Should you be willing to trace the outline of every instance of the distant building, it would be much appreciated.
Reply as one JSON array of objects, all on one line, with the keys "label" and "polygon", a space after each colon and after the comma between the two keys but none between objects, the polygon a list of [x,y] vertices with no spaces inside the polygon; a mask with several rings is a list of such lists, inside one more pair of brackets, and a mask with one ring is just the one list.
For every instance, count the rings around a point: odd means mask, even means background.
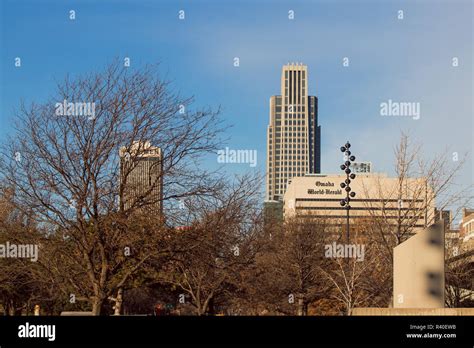
[{"label": "distant building", "polygon": [[443,220],[445,226],[444,227],[446,232],[448,232],[451,230],[452,214],[450,210],[440,210],[436,208],[435,209],[435,223],[441,220]]},{"label": "distant building", "polygon": [[372,163],[370,162],[353,162],[351,166],[352,171],[355,173],[371,173],[372,171]]},{"label": "distant building", "polygon": [[462,219],[460,229],[460,237],[466,239],[474,239],[474,209],[463,208],[462,211]]},{"label": "distant building", "polygon": [[151,142],[135,142],[128,150],[125,146],[120,149],[120,178],[123,185],[123,193],[122,193],[124,208],[127,210],[133,208],[143,209],[154,214],[161,215],[162,210],[163,175],[162,156],[162,152],[160,148],[151,146]]},{"label": "distant building", "polygon": [[321,128],[318,124],[318,97],[308,95],[309,87],[308,70],[306,65],[294,63],[283,66],[281,78],[281,95],[271,96],[270,101],[270,118],[267,133],[267,164],[266,201],[281,201],[291,178],[304,176],[306,174],[320,173],[321,165],[320,145],[321,139]]},{"label": "distant building", "polygon": [[462,213],[462,218],[460,226],[460,237],[461,241],[460,246],[461,252],[468,251],[474,251],[474,209],[463,208]]},{"label": "distant building", "polygon": [[474,209],[462,208],[462,219],[459,225],[459,229],[453,228],[451,223],[449,223],[452,219],[452,213],[448,210],[441,210],[436,209],[436,222],[442,219],[445,223],[445,241],[448,252],[448,257],[454,257],[469,251],[474,251]]},{"label": "distant building", "polygon": [[283,220],[283,202],[281,201],[265,201],[264,204],[264,220],[265,224],[267,224],[273,222],[282,222]]},{"label": "distant building", "polygon": [[[398,178],[390,178],[383,174],[358,174],[356,178],[349,184],[356,195],[351,201],[350,217],[351,221],[377,216],[382,217],[386,220],[395,224],[401,215],[405,224],[419,228],[424,228],[434,221],[434,199],[432,191],[424,178],[412,178],[407,180],[400,194]],[[285,218],[296,215],[318,218],[324,218],[335,224],[342,219],[346,219],[346,208],[340,205],[340,201],[346,197],[346,193],[339,185],[346,179],[346,175],[326,175],[320,174],[294,178],[285,193],[283,210]]]}]

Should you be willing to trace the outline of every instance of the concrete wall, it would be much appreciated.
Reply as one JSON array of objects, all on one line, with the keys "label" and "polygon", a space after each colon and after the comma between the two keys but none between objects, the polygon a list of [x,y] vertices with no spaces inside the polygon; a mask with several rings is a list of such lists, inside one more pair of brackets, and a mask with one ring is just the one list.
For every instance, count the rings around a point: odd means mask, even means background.
[{"label": "concrete wall", "polygon": [[441,221],[420,232],[394,248],[394,263],[393,286],[394,295],[393,308],[444,308],[444,289],[445,285],[444,258],[444,224],[442,220]]},{"label": "concrete wall", "polygon": [[399,316],[408,315],[412,316],[416,315],[427,316],[474,316],[474,308],[355,308],[352,312],[354,316]]}]

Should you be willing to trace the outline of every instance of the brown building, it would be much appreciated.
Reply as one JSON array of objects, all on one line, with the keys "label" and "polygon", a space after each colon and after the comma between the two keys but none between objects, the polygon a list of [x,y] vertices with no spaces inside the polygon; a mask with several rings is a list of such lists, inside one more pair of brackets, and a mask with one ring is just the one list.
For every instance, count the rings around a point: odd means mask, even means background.
[{"label": "brown building", "polygon": [[461,251],[465,251],[474,250],[474,209],[463,208],[462,213],[462,218],[460,226],[460,233],[459,233],[461,241]]},{"label": "brown building", "polygon": [[462,219],[460,229],[460,234],[461,238],[467,238],[469,239],[474,238],[474,209],[463,208],[462,211]]}]

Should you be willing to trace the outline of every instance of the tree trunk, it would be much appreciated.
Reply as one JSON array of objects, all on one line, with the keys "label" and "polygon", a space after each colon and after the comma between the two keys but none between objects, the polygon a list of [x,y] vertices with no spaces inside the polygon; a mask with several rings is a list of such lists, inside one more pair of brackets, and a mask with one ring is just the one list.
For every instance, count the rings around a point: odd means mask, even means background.
[{"label": "tree trunk", "polygon": [[104,300],[101,298],[96,296],[93,300],[92,305],[92,315],[95,316],[100,316],[102,312],[102,308]]},{"label": "tree trunk", "polygon": [[347,304],[346,310],[346,314],[347,316],[351,316],[352,315],[352,311],[353,305],[351,301],[348,301]]},{"label": "tree trunk", "polygon": [[13,300],[9,300],[8,303],[8,315],[10,316],[14,316],[16,315],[15,304]]},{"label": "tree trunk", "polygon": [[122,311],[123,297],[123,288],[119,288],[117,291],[116,299],[114,309],[114,315],[121,315]]},{"label": "tree trunk", "polygon": [[297,315],[300,316],[306,316],[305,305],[304,299],[304,295],[302,294],[298,294],[297,305]]}]

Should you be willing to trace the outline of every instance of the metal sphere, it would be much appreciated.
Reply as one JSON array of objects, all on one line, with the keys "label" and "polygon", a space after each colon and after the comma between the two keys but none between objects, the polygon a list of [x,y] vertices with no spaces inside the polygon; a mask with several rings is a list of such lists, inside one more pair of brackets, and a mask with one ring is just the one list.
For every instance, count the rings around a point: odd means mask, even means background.
[{"label": "metal sphere", "polygon": [[355,161],[356,157],[354,156],[350,156],[349,160],[350,158],[350,161]]},{"label": "metal sphere", "polygon": [[340,186],[341,188],[345,188],[346,186],[346,184],[345,183],[341,183]]},{"label": "metal sphere", "polygon": [[345,150],[345,155],[348,156],[352,155],[351,154],[351,153],[348,149],[346,152]]},{"label": "metal sphere", "polygon": [[351,180],[349,179],[345,179],[345,183],[348,184],[352,183],[351,182]]},{"label": "metal sphere", "polygon": [[351,172],[352,171],[348,168],[346,168],[345,171],[346,174],[350,174]]},{"label": "metal sphere", "polygon": [[356,195],[356,193],[354,192],[350,192],[350,196],[353,197],[357,196]]},{"label": "metal sphere", "polygon": [[350,192],[351,190],[352,189],[348,186],[346,186],[345,190],[346,192]]},{"label": "metal sphere", "polygon": [[342,147],[340,148],[341,152],[345,152],[346,150],[346,148],[344,147]]},{"label": "metal sphere", "polygon": [[345,164],[348,168],[351,164],[351,162],[350,161],[346,161]]},{"label": "metal sphere", "polygon": [[346,166],[345,165],[341,165],[340,168],[341,170],[345,170]]},{"label": "metal sphere", "polygon": [[345,145],[345,149],[346,147],[347,149],[351,147],[351,145],[348,141]]},{"label": "metal sphere", "polygon": [[351,179],[355,179],[356,175],[353,173],[349,176]]},{"label": "metal sphere", "polygon": [[346,208],[347,209],[349,210],[351,207],[350,205],[347,205]]},{"label": "metal sphere", "polygon": [[343,206],[347,203],[343,200],[341,200],[340,203],[341,206]]}]

